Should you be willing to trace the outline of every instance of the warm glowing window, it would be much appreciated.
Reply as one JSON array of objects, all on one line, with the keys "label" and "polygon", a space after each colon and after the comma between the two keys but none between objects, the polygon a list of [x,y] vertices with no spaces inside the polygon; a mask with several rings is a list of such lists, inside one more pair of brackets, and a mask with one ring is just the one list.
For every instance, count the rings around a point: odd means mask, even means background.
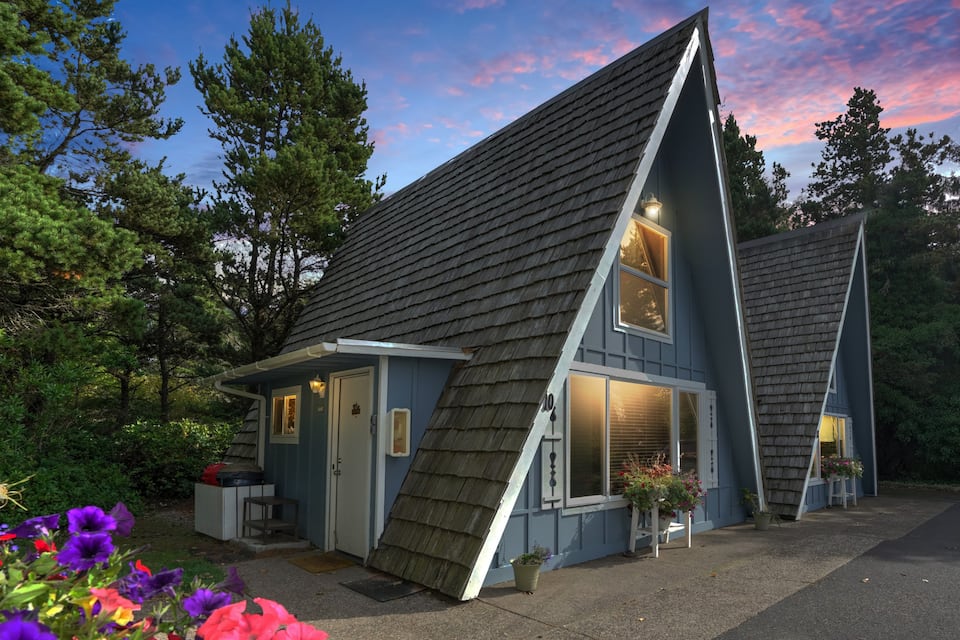
[{"label": "warm glowing window", "polygon": [[669,334],[670,313],[669,308],[669,234],[650,223],[633,217],[620,243],[619,297],[619,322],[624,325],[652,331],[663,334]]},{"label": "warm glowing window", "polygon": [[835,455],[843,457],[847,457],[846,436],[846,419],[838,416],[824,415],[821,421],[819,431],[819,446],[815,453],[811,473],[811,477],[820,477],[820,461],[822,456]]},{"label": "warm glowing window", "polygon": [[702,393],[661,385],[612,379],[603,376],[572,374],[569,379],[568,465],[567,470],[569,504],[586,504],[605,500],[622,492],[617,480],[624,463],[632,454],[642,460],[649,460],[659,455],[676,465],[679,459],[679,470],[700,472],[698,465],[698,434],[701,427],[701,409]]},{"label": "warm glowing window", "polygon": [[299,436],[300,392],[300,387],[287,388],[274,390],[272,394],[272,406],[270,423],[271,427],[271,442],[296,442]]}]

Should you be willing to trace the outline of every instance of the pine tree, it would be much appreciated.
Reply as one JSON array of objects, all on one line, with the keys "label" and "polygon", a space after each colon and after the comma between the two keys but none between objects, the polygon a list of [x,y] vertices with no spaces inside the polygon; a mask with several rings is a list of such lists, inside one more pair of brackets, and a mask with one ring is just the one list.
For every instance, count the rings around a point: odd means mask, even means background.
[{"label": "pine tree", "polygon": [[833,120],[816,123],[816,137],[825,143],[820,162],[815,164],[811,182],[794,215],[793,225],[797,227],[813,224],[865,209],[876,209],[886,178],[886,167],[893,160],[888,137],[889,130],[880,126],[880,115],[883,110],[874,91],[857,87],[847,105],[847,110]]},{"label": "pine tree", "polygon": [[221,245],[219,275],[213,283],[223,303],[232,311],[246,344],[240,360],[258,360],[278,352],[302,307],[306,286],[321,275],[331,251],[339,244],[350,222],[372,202],[374,185],[363,177],[373,148],[367,137],[365,85],[356,83],[310,20],[301,26],[298,15],[288,6],[279,13],[268,7],[251,16],[249,31],[241,42],[231,37],[226,47],[222,64],[211,65],[203,55],[189,65],[196,87],[204,97],[204,113],[214,121],[210,136],[223,146],[224,181],[217,184],[209,219]]},{"label": "pine tree", "polygon": [[781,165],[773,162],[772,181],[768,181],[765,176],[766,164],[762,151],[756,149],[757,137],[742,133],[732,112],[723,123],[723,138],[731,200],[735,219],[737,240],[741,242],[773,234],[786,229],[788,213],[785,204],[787,194],[786,179],[790,175]]}]

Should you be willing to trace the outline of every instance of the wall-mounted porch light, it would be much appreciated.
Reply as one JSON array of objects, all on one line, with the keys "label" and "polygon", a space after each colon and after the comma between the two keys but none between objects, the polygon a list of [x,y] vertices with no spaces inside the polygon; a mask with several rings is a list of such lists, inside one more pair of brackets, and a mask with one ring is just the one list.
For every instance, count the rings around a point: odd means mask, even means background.
[{"label": "wall-mounted porch light", "polygon": [[312,392],[319,396],[321,399],[325,398],[326,388],[326,383],[318,374],[314,378],[309,381],[309,385]]},{"label": "wall-mounted porch light", "polygon": [[650,193],[646,199],[641,204],[645,215],[649,218],[655,218],[658,224],[660,220],[660,214],[663,206],[653,193]]}]

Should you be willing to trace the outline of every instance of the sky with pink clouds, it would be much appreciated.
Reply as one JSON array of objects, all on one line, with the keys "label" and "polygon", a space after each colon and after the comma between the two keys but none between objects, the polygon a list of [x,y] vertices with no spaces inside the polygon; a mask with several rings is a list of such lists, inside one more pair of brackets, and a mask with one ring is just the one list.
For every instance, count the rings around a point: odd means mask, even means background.
[{"label": "sky with pink clouds", "polygon": [[[356,78],[365,81],[368,92],[367,120],[377,148],[368,166],[368,176],[387,174],[386,192],[396,191],[566,88],[707,5],[683,0],[290,0],[304,21],[311,18]],[[715,54],[722,116],[733,111],[743,131],[756,136],[769,164],[777,160],[791,171],[791,198],[799,195],[823,146],[814,136],[815,123],[837,117],[857,86],[875,90],[884,109],[880,124],[896,129],[911,127],[960,140],[960,0],[811,0],[726,0],[709,5],[709,31]],[[132,62],[181,67],[184,79],[169,91],[162,115],[183,117],[184,129],[170,141],[143,143],[139,153],[153,161],[165,156],[172,171],[186,173],[188,183],[207,188],[220,174],[219,146],[206,135],[209,122],[200,112],[201,96],[194,88],[187,66],[202,51],[209,61],[220,62],[227,39],[247,32],[250,10],[263,3],[240,0],[118,0],[114,15],[126,29],[125,56]]]}]

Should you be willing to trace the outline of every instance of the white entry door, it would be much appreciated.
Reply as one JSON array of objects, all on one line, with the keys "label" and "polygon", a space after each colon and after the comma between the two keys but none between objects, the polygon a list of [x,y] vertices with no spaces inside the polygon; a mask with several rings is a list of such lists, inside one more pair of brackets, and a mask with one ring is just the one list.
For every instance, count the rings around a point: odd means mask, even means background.
[{"label": "white entry door", "polygon": [[331,430],[331,531],[334,548],[365,559],[369,549],[372,434],[371,423],[373,397],[372,388],[372,369],[331,374],[333,395]]}]

